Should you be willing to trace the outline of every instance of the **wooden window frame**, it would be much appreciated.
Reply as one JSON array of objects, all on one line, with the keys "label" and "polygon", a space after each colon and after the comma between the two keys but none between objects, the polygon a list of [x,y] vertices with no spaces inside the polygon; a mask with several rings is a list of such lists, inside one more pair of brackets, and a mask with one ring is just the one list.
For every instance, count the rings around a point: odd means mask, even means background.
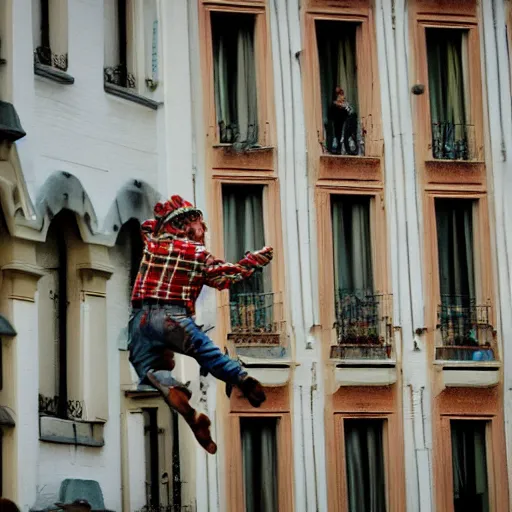
[{"label": "wooden window frame", "polygon": [[[264,222],[265,244],[274,247],[274,258],[270,264],[271,274],[272,291],[278,294],[281,300],[284,318],[286,309],[285,305],[284,282],[284,260],[281,230],[281,218],[278,179],[266,177],[261,177],[249,179],[226,175],[217,177],[212,180],[213,208],[214,215],[212,219],[213,229],[215,235],[212,246],[212,251],[216,257],[224,257],[223,210],[222,189],[223,185],[263,185],[263,210]],[[230,328],[229,315],[229,294],[220,292],[217,304],[221,313],[221,326],[223,334],[227,334]]]},{"label": "wooden window frame", "polygon": [[[370,130],[368,125],[365,143],[365,156],[350,157],[351,164],[356,165],[360,161],[377,157],[381,157],[383,152],[379,77],[377,57],[375,27],[371,8],[367,1],[354,2],[351,8],[333,7],[331,3],[326,0],[309,0],[309,5],[305,6],[306,13],[304,17],[304,48],[305,70],[303,84],[305,109],[307,123],[311,128],[307,130],[308,147],[312,158],[317,161],[319,157],[340,161],[348,156],[334,155],[323,153],[320,142],[323,133],[320,72],[316,28],[316,21],[328,21],[359,24],[356,34],[356,57],[358,88],[358,118],[372,119],[372,126]],[[367,76],[373,77],[373,83],[368,84]]]},{"label": "wooden window frame", "polygon": [[442,510],[446,512],[454,512],[453,499],[453,467],[452,454],[451,431],[451,420],[478,421],[486,423],[486,450],[487,472],[489,495],[489,510],[497,510],[496,505],[498,501],[498,489],[497,491],[498,480],[495,469],[496,451],[498,447],[494,441],[496,437],[496,429],[500,427],[496,424],[497,418],[490,415],[481,416],[469,415],[447,415],[441,417],[440,441],[443,461],[450,461],[450,464],[442,463],[438,469],[441,473],[442,485],[442,489],[437,489],[441,494],[437,499],[437,503],[442,505]]},{"label": "wooden window frame", "polygon": [[[446,13],[440,14],[423,14],[416,19],[416,36],[413,42],[416,48],[416,67],[417,83],[424,85],[425,91],[423,95],[418,96],[418,104],[416,114],[417,122],[419,127],[417,151],[423,161],[433,164],[455,167],[477,163],[484,163],[484,145],[483,132],[484,128],[483,107],[483,94],[481,78],[480,38],[478,20],[468,16]],[[468,160],[434,159],[432,153],[432,136],[430,102],[430,93],[429,88],[426,31],[429,28],[450,29],[468,31],[468,61],[469,67],[468,76],[469,82],[468,86],[470,110],[468,124],[474,126],[474,156]]]},{"label": "wooden window frame", "polygon": [[[425,264],[425,281],[426,287],[425,294],[431,304],[427,303],[427,324],[433,329],[437,322],[437,308],[440,303],[440,283],[438,253],[437,224],[435,205],[435,199],[461,199],[474,201],[473,210],[473,242],[475,277],[475,291],[477,304],[487,304],[494,305],[493,295],[491,254],[489,249],[491,245],[491,239],[489,226],[488,199],[486,194],[481,192],[469,193],[459,193],[452,191],[427,192],[425,200],[425,227],[426,233],[425,240],[430,240],[427,250],[427,260]],[[496,313],[492,306],[490,320],[492,325],[496,325]]]},{"label": "wooden window frame", "polygon": [[384,465],[386,488],[386,510],[391,511],[404,510],[405,506],[402,497],[403,486],[399,485],[391,485],[391,475],[400,475],[403,461],[400,457],[390,457],[391,453],[400,454],[401,450],[398,445],[402,442],[402,437],[393,435],[396,423],[400,422],[400,415],[374,412],[364,414],[360,412],[349,413],[334,412],[334,445],[339,448],[336,452],[334,468],[336,475],[336,510],[343,512],[348,512],[348,494],[346,481],[347,477],[345,447],[345,438],[344,423],[346,419],[375,420],[383,420],[383,441]]},{"label": "wooden window frame", "polygon": [[243,458],[241,438],[241,418],[275,418],[277,422],[276,436],[278,475],[278,511],[283,512],[293,512],[293,502],[293,469],[290,471],[290,465],[293,460],[293,453],[291,419],[289,412],[272,413],[258,412],[257,414],[251,413],[229,413],[228,424],[231,431],[231,441],[227,447],[227,473],[226,477],[228,504],[227,509],[232,511],[245,510],[244,486],[243,477]]},{"label": "wooden window frame", "polygon": [[[376,292],[389,294],[387,235],[386,219],[384,209],[384,198],[382,190],[374,188],[364,188],[334,187],[317,188],[317,210],[320,283],[319,289],[320,297],[320,310],[323,317],[320,323],[329,328],[331,344],[336,344],[334,324],[335,320],[334,265],[331,207],[331,196],[361,196],[370,197],[370,223],[372,246],[372,262],[374,273],[374,287]],[[384,254],[384,258],[378,256]]]},{"label": "wooden window frame", "polygon": [[200,33],[205,35],[201,39],[203,56],[202,63],[203,86],[205,101],[205,121],[207,125],[207,146],[211,148],[229,148],[232,144],[220,144],[216,118],[213,46],[211,16],[211,12],[255,15],[254,41],[257,90],[258,118],[258,144],[265,148],[273,148],[276,139],[273,124],[273,83],[272,60],[268,18],[265,2],[254,2],[254,5],[240,2],[211,2],[203,1],[200,13]]}]

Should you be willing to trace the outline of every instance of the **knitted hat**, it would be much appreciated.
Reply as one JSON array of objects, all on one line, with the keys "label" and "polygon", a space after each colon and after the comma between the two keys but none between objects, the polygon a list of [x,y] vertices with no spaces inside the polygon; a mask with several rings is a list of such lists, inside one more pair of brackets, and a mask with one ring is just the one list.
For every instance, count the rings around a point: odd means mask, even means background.
[{"label": "knitted hat", "polygon": [[174,195],[167,201],[157,203],[154,208],[154,212],[155,218],[163,223],[166,223],[175,220],[179,217],[185,217],[192,213],[202,215],[202,212],[191,203],[185,200],[180,195]]}]

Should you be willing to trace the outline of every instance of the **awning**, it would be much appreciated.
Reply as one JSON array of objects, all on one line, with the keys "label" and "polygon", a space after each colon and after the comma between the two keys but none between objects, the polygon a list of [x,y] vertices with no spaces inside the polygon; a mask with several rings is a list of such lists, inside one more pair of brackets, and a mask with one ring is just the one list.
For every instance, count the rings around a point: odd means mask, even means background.
[{"label": "awning", "polygon": [[15,422],[11,414],[8,409],[4,406],[0,406],[0,426],[9,427],[13,427],[15,426]]},{"label": "awning", "polygon": [[4,335],[7,336],[16,336],[16,332],[10,323],[4,316],[0,314],[0,336]]},{"label": "awning", "polygon": [[0,140],[6,140],[11,143],[23,138],[26,134],[21,125],[21,123],[15,108],[12,104],[8,102],[0,101]]}]

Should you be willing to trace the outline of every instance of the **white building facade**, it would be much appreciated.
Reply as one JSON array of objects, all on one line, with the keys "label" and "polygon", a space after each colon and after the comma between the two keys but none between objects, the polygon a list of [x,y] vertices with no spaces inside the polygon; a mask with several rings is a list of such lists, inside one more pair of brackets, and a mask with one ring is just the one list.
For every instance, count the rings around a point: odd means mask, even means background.
[{"label": "white building facade", "polygon": [[[510,510],[512,447],[511,355],[507,337],[512,336],[511,215],[510,211],[512,135],[510,32],[512,17],[509,1],[363,0],[4,0],[0,6],[0,362],[0,495],[13,499],[23,511],[50,510],[55,502],[87,498],[95,510],[238,511],[411,511]],[[127,336],[130,291],[141,250],[137,224],[151,216],[155,201],[179,193],[203,209],[209,227],[208,246],[217,256],[232,260],[266,243],[275,246],[275,258],[267,271],[231,293],[206,290],[198,303],[198,323],[216,326],[210,333],[221,348],[240,360],[268,388],[268,401],[258,410],[209,376],[201,376],[196,362],[177,356],[176,375],[190,384],[196,405],[210,415],[219,451],[213,458],[199,448],[188,430],[152,390],[139,388],[128,361]]]}]

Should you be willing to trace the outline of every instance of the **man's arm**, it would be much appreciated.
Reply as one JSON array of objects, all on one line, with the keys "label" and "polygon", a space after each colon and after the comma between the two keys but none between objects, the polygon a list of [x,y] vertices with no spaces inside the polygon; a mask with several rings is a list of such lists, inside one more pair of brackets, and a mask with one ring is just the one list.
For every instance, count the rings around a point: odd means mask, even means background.
[{"label": "man's arm", "polygon": [[204,270],[205,285],[221,290],[227,289],[233,284],[239,282],[252,276],[256,269],[264,267],[272,260],[274,250],[270,247],[264,247],[262,250],[251,253],[249,251],[239,262],[235,263],[224,262],[209,255],[206,261],[206,266]]}]

